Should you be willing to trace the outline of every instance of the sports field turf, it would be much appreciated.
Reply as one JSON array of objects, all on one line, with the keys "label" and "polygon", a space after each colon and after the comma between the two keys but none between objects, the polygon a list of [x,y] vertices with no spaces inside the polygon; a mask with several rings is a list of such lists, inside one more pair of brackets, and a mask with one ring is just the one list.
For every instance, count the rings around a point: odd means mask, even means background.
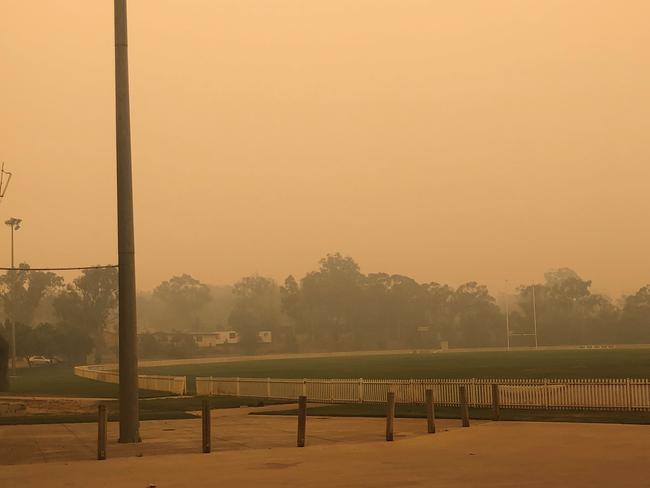
[{"label": "sports field turf", "polygon": [[143,368],[142,371],[152,374],[167,374],[193,376],[298,378],[505,378],[643,378],[650,376],[650,349],[622,350],[608,350],[513,351],[507,352],[419,353],[394,355],[262,360],[221,363],[180,365]]},{"label": "sports field turf", "polygon": [[[118,394],[118,385],[90,380],[75,376],[72,366],[61,365],[57,366],[48,366],[29,368],[21,368],[17,370],[17,376],[10,378],[10,390],[5,394],[12,395],[43,395],[97,398],[116,398]],[[153,397],[170,395],[168,393],[140,390],[140,397]]]},{"label": "sports field turf", "polygon": [[[445,353],[427,353],[373,356],[357,356],[322,358],[306,358],[246,361],[227,363],[195,364],[141,368],[142,373],[184,375],[188,376],[188,386],[192,391],[194,376],[301,378],[485,378],[645,378],[650,376],[650,349],[631,350],[587,350]],[[10,394],[60,395],[86,397],[117,398],[118,385],[98,382],[74,376],[72,368],[68,366],[54,366],[19,370],[19,376],[11,380]],[[141,391],[141,397],[166,396],[166,393]]]}]

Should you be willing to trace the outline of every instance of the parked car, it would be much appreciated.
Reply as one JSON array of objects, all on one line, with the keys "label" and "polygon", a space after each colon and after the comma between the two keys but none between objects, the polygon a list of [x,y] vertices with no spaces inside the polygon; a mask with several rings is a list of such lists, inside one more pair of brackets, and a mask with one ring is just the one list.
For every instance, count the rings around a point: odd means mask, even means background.
[{"label": "parked car", "polygon": [[53,364],[53,360],[44,356],[31,356],[28,360],[30,365],[33,366],[44,366],[51,365]]}]

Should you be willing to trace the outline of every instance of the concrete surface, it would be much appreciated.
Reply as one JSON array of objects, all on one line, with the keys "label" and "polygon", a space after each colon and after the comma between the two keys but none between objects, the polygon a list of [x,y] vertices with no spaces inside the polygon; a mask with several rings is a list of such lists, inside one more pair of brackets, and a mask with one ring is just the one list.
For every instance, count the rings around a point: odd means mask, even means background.
[{"label": "concrete surface", "polygon": [[[65,424],[0,426],[0,465],[83,460],[92,460],[96,457],[97,435],[97,425],[93,423],[71,423]],[[248,415],[251,411],[285,410],[294,406],[275,405],[264,407],[212,410],[212,443],[214,451],[225,451],[278,448],[295,446],[297,422],[296,416],[270,416]],[[108,426],[108,458],[168,454],[196,453],[201,451],[201,418],[195,419],[146,421],[141,422],[141,435],[144,442],[136,445],[117,444],[118,424],[112,421]],[[307,425],[307,443],[312,446],[345,443],[380,442],[385,436],[385,420],[380,418],[335,418],[309,417]],[[426,432],[426,419],[398,419],[395,430],[397,440],[420,435]],[[439,430],[460,428],[460,420],[438,420]]]},{"label": "concrete surface", "polygon": [[[264,487],[268,488],[292,486],[329,487],[578,487],[650,487],[650,427],[629,425],[529,423],[485,423],[465,429],[458,428],[432,435],[415,435],[415,422],[399,420],[397,426],[405,434],[392,443],[382,442],[379,422],[354,419],[309,420],[312,436],[308,438],[308,447],[301,449],[293,447],[295,419],[231,416],[239,422],[237,428],[229,427],[225,417],[216,425],[215,440],[219,451],[211,454],[176,454],[165,456],[151,456],[158,441],[149,440],[149,447],[141,446],[145,457],[116,457],[116,445],[111,446],[108,460],[46,463],[0,466],[0,486],[28,488],[45,486],[49,488],[76,487],[144,488],[154,485],[158,488],[172,488],[210,486]],[[91,447],[83,429],[73,429],[87,447],[82,453],[89,456]],[[187,435],[185,420],[168,423]],[[163,427],[145,424],[143,431],[148,436]],[[358,442],[342,441],[353,435]],[[5,433],[1,443],[3,447],[8,439]]]}]

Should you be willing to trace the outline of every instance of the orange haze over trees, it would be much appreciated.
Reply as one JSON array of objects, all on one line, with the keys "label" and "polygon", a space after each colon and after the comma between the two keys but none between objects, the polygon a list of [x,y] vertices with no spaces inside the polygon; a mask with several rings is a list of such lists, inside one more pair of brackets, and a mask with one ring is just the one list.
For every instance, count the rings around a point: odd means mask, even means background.
[{"label": "orange haze over trees", "polygon": [[[318,258],[333,249],[356,257],[368,272],[403,273],[421,282],[439,280],[456,286],[475,279],[500,296],[506,285],[541,281],[544,270],[570,266],[593,279],[593,289],[616,295],[637,291],[650,277],[647,182],[650,178],[649,156],[650,71],[648,61],[650,3],[646,1],[607,2],[550,0],[535,3],[510,0],[451,2],[348,0],[279,1],[143,0],[129,4],[132,120],[138,287],[148,291],[170,276],[186,273],[206,283],[225,284],[256,273],[281,281],[287,273],[303,276]],[[25,220],[16,237],[17,260],[39,267],[116,262],[112,2],[65,1],[43,2],[4,1],[0,6],[0,64],[4,67],[1,84],[0,158],[15,175],[0,211]],[[3,247],[0,257],[8,266],[9,250]]]}]

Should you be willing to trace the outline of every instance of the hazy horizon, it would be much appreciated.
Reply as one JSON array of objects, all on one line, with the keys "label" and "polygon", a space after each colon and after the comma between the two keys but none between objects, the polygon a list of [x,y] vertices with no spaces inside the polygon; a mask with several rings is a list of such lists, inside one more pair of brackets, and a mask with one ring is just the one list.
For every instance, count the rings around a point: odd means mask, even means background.
[{"label": "hazy horizon", "polygon": [[[282,281],[289,273],[300,278],[330,251],[352,256],[366,273],[380,271],[456,285],[468,281],[484,282],[497,297],[507,279],[511,286],[542,280],[545,270],[568,266],[593,283],[593,289],[615,295],[633,292],[650,281],[647,181],[650,176],[650,104],[649,3],[631,0],[623,5],[582,0],[573,2],[470,1],[458,4],[425,1],[315,0],[309,4],[293,1],[140,0],[129,3],[131,94],[138,290],[149,290],[170,276],[187,273],[209,284],[228,284],[254,272]],[[5,0],[0,3],[0,65],[4,67],[0,83],[0,158],[15,175],[0,209],[1,221],[13,216],[24,219],[24,226],[16,235],[16,262],[26,261],[33,267],[116,263],[115,177],[112,2],[61,0],[33,3]],[[9,266],[9,231],[0,236],[0,263]]]}]

